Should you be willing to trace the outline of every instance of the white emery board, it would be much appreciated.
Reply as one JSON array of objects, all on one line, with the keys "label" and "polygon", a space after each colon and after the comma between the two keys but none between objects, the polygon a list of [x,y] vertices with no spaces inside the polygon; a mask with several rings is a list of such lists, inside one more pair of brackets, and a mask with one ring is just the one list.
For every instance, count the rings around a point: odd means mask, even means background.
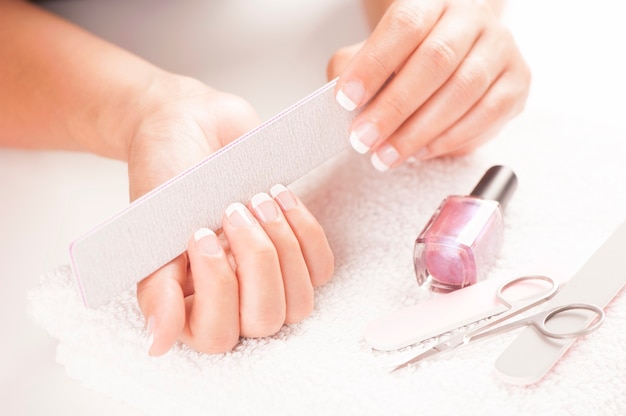
[{"label": "white emery board", "polygon": [[[514,279],[510,276],[501,276],[488,279],[449,293],[437,294],[431,299],[413,306],[401,309],[385,315],[370,322],[365,329],[364,339],[374,349],[385,351],[396,350],[428,340],[506,311],[506,306],[497,301],[496,294],[499,287]],[[533,281],[516,284],[517,296],[535,293],[538,288]],[[567,282],[568,276],[560,276],[558,280],[560,285]]]},{"label": "white emery board", "polygon": [[426,340],[505,311],[506,307],[497,301],[495,294],[499,286],[507,282],[511,278],[492,278],[446,294],[439,294],[429,300],[410,307],[399,310],[383,316],[370,322],[365,329],[365,341],[374,349],[385,351],[397,350]]},{"label": "white emery board", "polygon": [[73,271],[85,303],[92,307],[103,305],[185,251],[188,240],[198,228],[205,227],[216,230],[220,227],[224,210],[231,202],[247,202],[256,193],[266,191],[276,184],[289,184],[333,157],[348,146],[349,129],[356,112],[348,112],[339,105],[333,95],[336,81],[332,81],[284,111],[210,156],[205,160],[133,202],[123,211],[73,242],[70,249]]},{"label": "white emery board", "polygon": [[[604,308],[620,291],[626,283],[626,222],[624,222],[592,256],[570,280],[543,308],[548,309],[572,303],[589,303]],[[541,335],[532,326],[523,330],[513,342],[498,358],[495,363],[496,372],[504,380],[513,384],[524,385],[532,384],[541,380],[577,339],[549,339]],[[548,323],[551,329],[558,332],[567,332],[588,326],[593,320],[595,315],[571,311]],[[593,333],[586,337],[592,342]],[[609,314],[605,319],[612,319]]]}]

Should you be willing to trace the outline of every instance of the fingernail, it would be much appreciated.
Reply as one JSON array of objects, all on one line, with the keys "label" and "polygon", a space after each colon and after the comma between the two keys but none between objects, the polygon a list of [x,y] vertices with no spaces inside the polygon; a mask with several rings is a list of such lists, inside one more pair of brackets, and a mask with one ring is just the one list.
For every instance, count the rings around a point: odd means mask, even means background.
[{"label": "fingernail", "polygon": [[277,201],[281,206],[284,210],[288,210],[297,206],[297,201],[291,193],[285,186],[281,184],[277,184],[270,189],[270,193]]},{"label": "fingernail", "polygon": [[201,253],[206,255],[213,256],[217,255],[221,253],[221,245],[216,235],[212,230],[205,228],[199,228],[194,234],[194,239],[198,248]]},{"label": "fingernail", "polygon": [[353,81],[347,83],[337,92],[336,97],[337,102],[345,109],[349,111],[355,110],[360,103],[364,95],[365,90],[362,83],[357,81]]},{"label": "fingernail", "polygon": [[355,150],[359,153],[363,154],[368,152],[379,136],[379,132],[375,125],[369,122],[365,122],[357,126],[350,134],[350,143]]},{"label": "fingernail", "polygon": [[251,203],[252,207],[263,222],[268,222],[276,220],[278,217],[278,209],[275,202],[273,200],[267,193],[260,193],[253,196]]},{"label": "fingernail", "polygon": [[147,322],[146,329],[148,336],[147,340],[148,348],[148,353],[151,357],[152,355],[151,351],[154,341],[155,324],[155,320],[153,316],[152,316],[148,318]]},{"label": "fingernail", "polygon": [[255,225],[255,221],[251,214],[248,210],[243,204],[237,202],[230,204],[226,210],[226,214],[229,220],[230,224],[236,227],[247,227]]},{"label": "fingernail", "polygon": [[399,153],[392,145],[384,144],[378,151],[372,155],[371,160],[372,165],[380,172],[384,172],[388,170],[399,158]]}]

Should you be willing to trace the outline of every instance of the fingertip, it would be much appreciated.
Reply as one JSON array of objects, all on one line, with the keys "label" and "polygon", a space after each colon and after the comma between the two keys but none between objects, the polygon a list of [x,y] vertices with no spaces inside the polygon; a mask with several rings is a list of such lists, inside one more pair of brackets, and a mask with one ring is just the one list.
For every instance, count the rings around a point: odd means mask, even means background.
[{"label": "fingertip", "polygon": [[374,168],[380,172],[386,172],[390,167],[383,162],[377,153],[373,153],[371,157],[371,163]]},{"label": "fingertip", "polygon": [[200,228],[193,234],[193,242],[188,243],[188,249],[190,253],[194,254],[196,249],[199,254],[209,256],[217,256],[221,254],[223,250],[216,234],[212,230],[205,228]]},{"label": "fingertip", "polygon": [[185,321],[185,309],[183,289],[180,280],[181,273],[186,273],[186,259],[183,255],[166,265],[138,284],[137,291],[137,298],[139,306],[146,320],[146,329],[148,340],[148,355],[153,356],[159,356],[165,354],[175,343],[184,327]]},{"label": "fingertip", "polygon": [[369,147],[362,143],[362,142],[358,136],[355,132],[351,132],[349,137],[349,141],[354,150],[358,152],[359,154],[363,154],[367,153],[370,149],[370,147]]},{"label": "fingertip", "polygon": [[148,317],[146,320],[147,346],[149,356],[152,356],[152,352],[151,352],[154,341],[155,321],[153,316]]},{"label": "fingertip", "polygon": [[298,206],[297,200],[293,194],[282,184],[275,184],[270,190],[271,195],[278,203],[284,211],[287,211]]},{"label": "fingertip", "polygon": [[280,210],[276,203],[271,196],[266,193],[257,193],[252,197],[251,202],[252,208],[257,217],[260,221],[264,223],[273,222],[279,219],[279,214]]},{"label": "fingertip", "polygon": [[381,172],[385,172],[395,165],[400,159],[400,155],[397,149],[393,146],[389,144],[383,144],[371,157],[371,162],[375,169]]},{"label": "fingertip", "polygon": [[177,336],[173,337],[167,335],[167,328],[164,328],[154,316],[150,316],[147,320],[146,330],[147,334],[147,344],[148,356],[155,357],[161,356],[168,352],[176,342]]},{"label": "fingertip", "polygon": [[365,94],[365,89],[362,82],[358,81],[349,81],[342,85],[340,89],[337,92],[335,97],[337,102],[347,111],[354,111],[360,104]]},{"label": "fingertip", "polygon": [[225,215],[227,219],[227,223],[231,226],[236,228],[241,227],[252,227],[257,225],[257,221],[247,207],[239,202],[231,203],[225,210]]},{"label": "fingertip", "polygon": [[336,100],[344,109],[348,111],[352,111],[356,109],[357,105],[357,103],[352,100],[343,90],[339,90],[335,96]]},{"label": "fingertip", "polygon": [[319,264],[315,269],[314,273],[311,274],[311,282],[314,287],[319,287],[324,285],[329,282],[334,274],[334,255],[332,251],[329,246],[327,246],[325,255],[326,261]]}]

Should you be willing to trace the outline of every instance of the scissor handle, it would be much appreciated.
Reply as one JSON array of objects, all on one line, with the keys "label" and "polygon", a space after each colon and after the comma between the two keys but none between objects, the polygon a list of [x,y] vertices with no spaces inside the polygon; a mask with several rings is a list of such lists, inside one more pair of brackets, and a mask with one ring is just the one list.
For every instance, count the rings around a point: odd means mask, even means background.
[{"label": "scissor handle", "polygon": [[[513,313],[528,309],[541,303],[549,299],[555,295],[558,290],[558,282],[552,277],[541,275],[532,275],[530,276],[524,276],[516,278],[500,286],[496,292],[496,296],[499,302],[508,307]],[[550,283],[550,287],[545,290],[541,290],[524,299],[516,300],[512,300],[506,297],[504,293],[506,290],[524,281],[544,281]]]},{"label": "scissor handle", "polygon": [[[529,318],[537,329],[538,328],[541,333],[551,338],[560,339],[574,338],[584,336],[592,332],[593,332],[601,326],[605,318],[605,314],[604,310],[596,305],[584,303],[575,303],[559,306],[547,311],[540,312]],[[596,316],[591,326],[570,332],[557,332],[548,328],[547,323],[556,316],[568,310],[587,310],[595,313]]]}]

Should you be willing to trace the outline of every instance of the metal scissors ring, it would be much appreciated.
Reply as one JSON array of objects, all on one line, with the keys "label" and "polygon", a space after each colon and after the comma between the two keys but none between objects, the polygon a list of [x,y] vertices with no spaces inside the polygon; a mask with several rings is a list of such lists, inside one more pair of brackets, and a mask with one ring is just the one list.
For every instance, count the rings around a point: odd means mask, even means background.
[{"label": "metal scissors ring", "polygon": [[[437,344],[429,349],[393,368],[394,371],[438,354],[455,349],[469,343],[524,326],[532,325],[542,334],[547,337],[559,339],[581,337],[594,331],[603,323],[605,316],[603,309],[595,305],[583,303],[575,303],[563,305],[519,319],[510,320],[515,316],[520,314],[535,306],[545,302],[554,296],[558,290],[558,282],[552,277],[537,275],[516,278],[500,286],[496,292],[496,299],[508,308],[506,312],[485,321],[467,330],[453,335],[448,339]],[[561,313],[570,310],[586,310],[594,313],[594,320],[590,326],[583,327],[577,330],[568,332],[559,332],[549,329],[547,323]],[[551,285],[548,289],[533,293],[530,297],[519,299],[510,299],[504,293],[512,287],[526,281],[545,281]]]}]

